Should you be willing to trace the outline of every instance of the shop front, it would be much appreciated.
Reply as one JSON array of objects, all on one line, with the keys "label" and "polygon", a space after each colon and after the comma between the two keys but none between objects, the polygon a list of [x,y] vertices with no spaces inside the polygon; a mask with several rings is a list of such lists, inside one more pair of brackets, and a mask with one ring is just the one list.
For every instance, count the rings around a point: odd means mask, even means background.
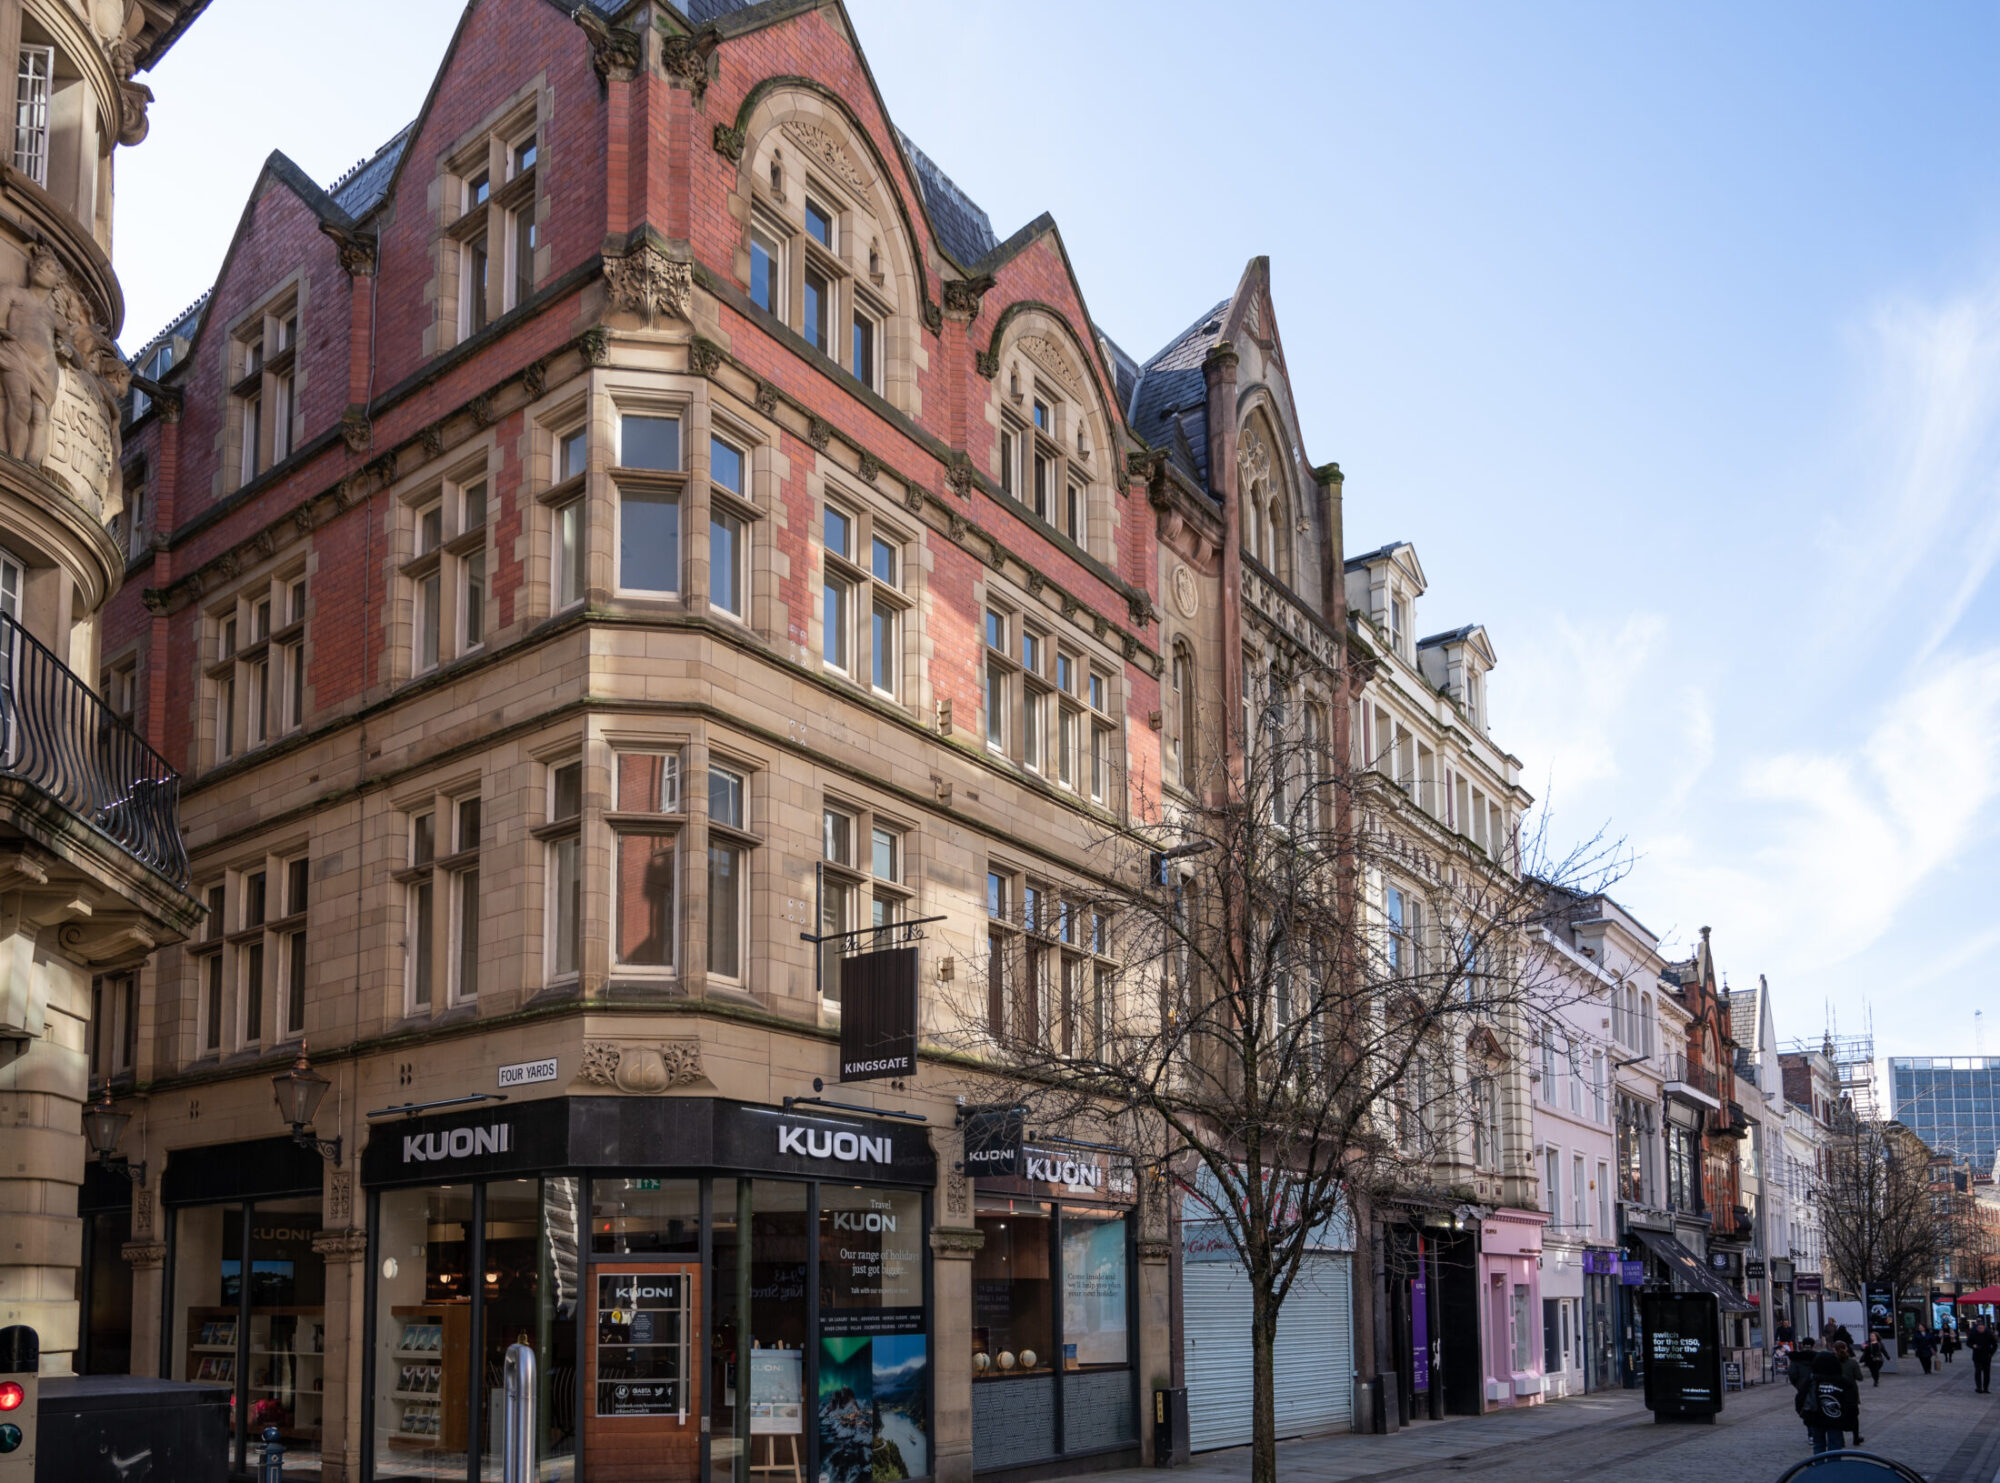
[{"label": "shop front", "polygon": [[1057,1142],[1028,1142],[987,1161],[976,1179],[973,1215],[979,1239],[971,1261],[972,1465],[980,1473],[1087,1463],[1107,1466],[1139,1461],[1140,1396],[1138,1350],[1140,1315],[1136,1282],[1135,1182],[1131,1160],[1116,1150]]},{"label": "shop front", "polygon": [[327,1373],[326,1266],[314,1242],[321,1229],[323,1162],[317,1153],[282,1138],[175,1149],[168,1158],[160,1189],[167,1222],[159,1374],[169,1378],[230,1386],[231,1466],[240,1473],[252,1462],[264,1429],[275,1426],[286,1449],[287,1477],[319,1477],[328,1386],[339,1381]]},{"label": "shop front", "polygon": [[605,1483],[814,1478],[831,1483],[926,1477],[932,1470],[934,1391],[928,1239],[936,1161],[923,1125],[703,1098],[558,1097],[375,1125],[361,1160],[371,1234],[363,1386],[365,1477],[377,1481],[499,1478],[505,1352],[521,1342],[537,1354],[540,1478]]},{"label": "shop front", "polygon": [[1491,1409],[1539,1403],[1545,1388],[1541,1349],[1540,1261],[1544,1225],[1548,1217],[1544,1212],[1502,1208],[1485,1213],[1480,1224],[1480,1267],[1485,1359],[1485,1406]]}]

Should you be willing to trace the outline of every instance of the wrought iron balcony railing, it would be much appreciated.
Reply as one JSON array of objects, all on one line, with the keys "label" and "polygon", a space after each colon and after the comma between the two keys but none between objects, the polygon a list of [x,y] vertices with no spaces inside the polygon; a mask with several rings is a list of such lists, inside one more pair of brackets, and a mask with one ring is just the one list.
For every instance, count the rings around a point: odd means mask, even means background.
[{"label": "wrought iron balcony railing", "polygon": [[191,876],[179,823],[179,775],[78,676],[12,618],[0,612],[0,777],[15,777],[50,798],[140,862],[184,889]]}]

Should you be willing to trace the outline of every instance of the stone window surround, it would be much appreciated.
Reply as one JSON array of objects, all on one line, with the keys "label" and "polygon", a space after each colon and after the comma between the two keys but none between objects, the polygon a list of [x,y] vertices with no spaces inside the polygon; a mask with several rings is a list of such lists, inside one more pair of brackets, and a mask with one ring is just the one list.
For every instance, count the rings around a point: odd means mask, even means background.
[{"label": "stone window surround", "polygon": [[[312,1007],[311,956],[301,942],[308,929],[308,901],[293,901],[296,863],[310,861],[306,839],[289,840],[219,870],[200,889],[201,898],[214,907],[201,936],[186,947],[194,994],[193,1045],[188,1062],[262,1049],[267,1051],[303,1037]],[[305,1019],[292,1017],[289,990],[294,972],[303,973]],[[257,1035],[250,1036],[251,1017],[247,980],[252,971],[260,971]],[[253,920],[255,879],[263,876],[262,918]],[[211,997],[211,978],[220,964],[220,995]],[[219,1007],[220,1026],[211,1021]]]},{"label": "stone window surround", "polygon": [[[435,284],[436,321],[427,335],[430,354],[454,348],[485,328],[468,325],[463,271],[467,248],[475,239],[484,247],[488,266],[485,323],[489,325],[517,307],[514,223],[525,211],[539,230],[549,217],[544,165],[549,139],[550,94],[540,75],[510,98],[500,103],[442,155],[434,191],[438,225]],[[549,250],[545,232],[536,247],[529,283],[539,282],[547,272]],[[535,164],[517,173],[512,170],[517,145],[532,139],[536,149]],[[470,204],[467,185],[484,170],[490,183],[486,202]]]},{"label": "stone window surround", "polygon": [[[1030,314],[1011,326],[1007,345],[997,355],[1001,370],[994,377],[989,418],[996,429],[990,471],[996,486],[1012,499],[1023,515],[1064,536],[1089,555],[1104,561],[1112,551],[1117,502],[1107,478],[1099,472],[1105,460],[1098,450],[1109,446],[1103,410],[1087,405],[1020,349],[1020,341],[1032,334],[1048,335],[1043,316]],[[1046,510],[1036,510],[1035,459],[1046,458],[1051,469]],[[1082,530],[1072,530],[1067,519],[1067,499],[1071,485],[1080,488]],[[1048,409],[1049,428],[1036,427],[1032,410],[1038,401]],[[1068,344],[1065,332],[1063,348],[1075,356],[1084,354]]]},{"label": "stone window surround", "polygon": [[[897,517],[887,496],[857,487],[845,478],[828,477],[840,472],[822,456],[809,484],[814,498],[814,550],[821,564],[807,625],[809,652],[818,668],[832,679],[910,707],[917,687],[914,676],[921,661],[921,525]],[[846,583],[849,664],[844,668],[825,658],[823,585],[830,574]],[[894,689],[886,694],[873,685],[873,617],[878,605],[895,614],[897,648],[892,677]],[[845,557],[826,549],[825,516],[830,504],[850,518],[852,538],[851,550]],[[879,537],[895,548],[897,577],[893,584],[874,577],[873,542]]]},{"label": "stone window surround", "polygon": [[[216,476],[218,494],[230,493],[260,477],[301,447],[305,439],[303,408],[308,379],[300,358],[310,297],[310,279],[302,270],[294,270],[256,306],[231,323],[226,341],[225,415],[220,435],[221,453]],[[254,401],[258,409],[254,464],[246,462],[245,434],[249,408]],[[277,453],[280,422],[284,430],[284,453]],[[287,322],[293,327],[288,341],[284,336]]]},{"label": "stone window surround", "polygon": [[[196,749],[201,771],[224,764],[301,729],[309,702],[306,684],[308,658],[306,627],[310,587],[302,553],[241,585],[231,595],[209,606],[204,613],[202,643],[205,655]],[[253,711],[261,686],[266,707],[260,727]],[[259,609],[269,602],[269,628],[259,632]]]},{"label": "stone window surround", "polygon": [[[392,538],[397,572],[392,652],[397,657],[398,681],[426,676],[486,647],[491,637],[495,609],[491,597],[495,560],[493,548],[497,509],[489,440],[460,451],[460,461],[448,470],[412,482],[394,501]],[[419,589],[432,575],[437,578],[438,653],[434,662],[426,663],[421,652],[423,615]],[[464,632],[466,587],[476,559],[483,559],[482,639],[469,643]],[[434,505],[439,512],[440,538],[436,545],[420,551],[422,518]],[[476,524],[466,523],[466,495],[484,485],[484,517]]]},{"label": "stone window surround", "polygon": [[[477,978],[467,989],[461,950],[468,908],[478,923],[478,881],[484,830],[481,781],[477,776],[456,778],[418,792],[399,795],[395,801],[396,817],[403,823],[404,863],[391,877],[401,893],[403,933],[400,967],[405,1018],[432,1017],[477,999]],[[418,901],[427,888],[431,924],[429,992],[425,1002],[418,1001]],[[461,806],[474,803],[481,837],[467,838],[471,821]],[[475,936],[475,968],[487,958]]]},{"label": "stone window surround", "polygon": [[[1123,663],[1109,651],[1091,644],[1078,631],[1061,632],[1048,608],[990,571],[974,592],[978,602],[981,700],[984,711],[988,668],[1004,673],[1003,729],[1000,743],[989,740],[988,716],[982,715],[979,734],[989,756],[1002,757],[1048,783],[1105,808],[1121,810],[1123,794]],[[1079,718],[1075,786],[1065,788],[1060,780],[1061,712],[1066,706]],[[1040,700],[1039,766],[1030,764],[1025,734],[1030,695]],[[1004,650],[989,645],[985,628],[988,611],[1004,616],[1007,634]],[[1073,688],[1066,697],[1057,688],[1057,653],[1070,658],[1074,667]],[[1032,634],[1039,642],[1038,662],[1032,673],[1024,663],[1023,634]],[[1101,679],[1105,703],[1101,709],[1090,705],[1090,676]],[[1102,764],[1094,760],[1102,747]]]},{"label": "stone window surround", "polygon": [[[916,828],[905,819],[879,810],[859,798],[829,790],[822,796],[822,838],[821,861],[826,883],[846,890],[849,910],[840,921],[822,918],[819,932],[848,932],[875,925],[871,911],[878,902],[887,906],[885,926],[915,916],[916,891],[912,883],[912,841],[919,837]],[[850,949],[866,949],[869,938],[824,944],[820,948],[827,961],[827,974],[822,977],[821,1021],[837,1022],[842,1009],[839,1000],[826,996],[833,961]],[[849,821],[848,860],[837,861],[826,847],[826,814],[837,814]],[[878,829],[894,835],[895,874],[883,877],[874,871],[873,836]]]}]

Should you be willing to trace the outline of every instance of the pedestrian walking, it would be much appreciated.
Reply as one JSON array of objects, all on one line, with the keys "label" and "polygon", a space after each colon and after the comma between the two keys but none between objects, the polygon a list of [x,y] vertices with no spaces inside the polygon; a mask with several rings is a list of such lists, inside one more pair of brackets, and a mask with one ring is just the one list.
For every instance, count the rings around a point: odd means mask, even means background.
[{"label": "pedestrian walking", "polygon": [[1803,1394],[1810,1376],[1812,1363],[1815,1353],[1814,1341],[1809,1335],[1800,1340],[1797,1346],[1791,1353],[1788,1364],[1788,1378],[1795,1392]]},{"label": "pedestrian walking", "polygon": [[1947,1364],[1953,1363],[1955,1353],[1960,1346],[1956,1324],[1948,1320],[1940,1330],[1940,1349]]},{"label": "pedestrian walking", "polygon": [[1851,1346],[1853,1342],[1852,1336],[1843,1323],[1835,1327],[1831,1335],[1833,1342],[1845,1342]]},{"label": "pedestrian walking", "polygon": [[1880,1374],[1886,1363],[1887,1355],[1879,1336],[1871,1334],[1868,1342],[1862,1351],[1861,1358],[1863,1364],[1870,1374],[1872,1384],[1878,1388]]},{"label": "pedestrian walking", "polygon": [[1918,1325],[1912,1340],[1912,1349],[1916,1353],[1923,1371],[1927,1375],[1932,1372],[1932,1359],[1936,1346],[1935,1338],[1926,1327]]},{"label": "pedestrian walking", "polygon": [[1858,1410],[1858,1392],[1853,1383],[1844,1377],[1839,1355],[1832,1350],[1821,1350],[1813,1358],[1810,1380],[1794,1404],[1807,1429],[1812,1450],[1815,1455],[1843,1450],[1843,1434],[1852,1424],[1852,1418]]},{"label": "pedestrian walking", "polygon": [[1996,1348],[2000,1348],[2000,1335],[1996,1335],[1993,1324],[1982,1318],[1976,1322],[1969,1339],[1969,1346],[1975,1380],[1976,1393],[1990,1394],[1992,1364]]},{"label": "pedestrian walking", "polygon": [[1847,1429],[1853,1432],[1855,1446],[1861,1446],[1863,1439],[1860,1430],[1858,1398],[1858,1387],[1862,1368],[1849,1343],[1837,1340],[1834,1349],[1841,1361],[1842,1377],[1854,1390],[1856,1397]]}]

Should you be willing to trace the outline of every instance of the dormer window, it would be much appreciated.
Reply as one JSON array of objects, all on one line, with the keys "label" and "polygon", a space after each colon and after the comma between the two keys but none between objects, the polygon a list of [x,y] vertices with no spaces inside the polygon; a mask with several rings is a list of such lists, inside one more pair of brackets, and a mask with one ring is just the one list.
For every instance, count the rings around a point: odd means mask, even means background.
[{"label": "dormer window", "polygon": [[447,166],[447,175],[457,179],[458,212],[447,230],[454,246],[458,282],[455,300],[455,340],[462,342],[531,297],[536,277],[535,258],[539,243],[536,167],[539,153],[535,114],[525,107],[488,136],[471,145]]},{"label": "dormer window", "polygon": [[1468,721],[1475,726],[1484,726],[1483,677],[1476,671],[1468,669],[1467,673],[1465,701]]},{"label": "dormer window", "polygon": [[1395,652],[1407,659],[1409,655],[1409,634],[1410,616],[1408,601],[1400,595],[1393,595],[1389,605],[1389,621],[1391,644]]}]

